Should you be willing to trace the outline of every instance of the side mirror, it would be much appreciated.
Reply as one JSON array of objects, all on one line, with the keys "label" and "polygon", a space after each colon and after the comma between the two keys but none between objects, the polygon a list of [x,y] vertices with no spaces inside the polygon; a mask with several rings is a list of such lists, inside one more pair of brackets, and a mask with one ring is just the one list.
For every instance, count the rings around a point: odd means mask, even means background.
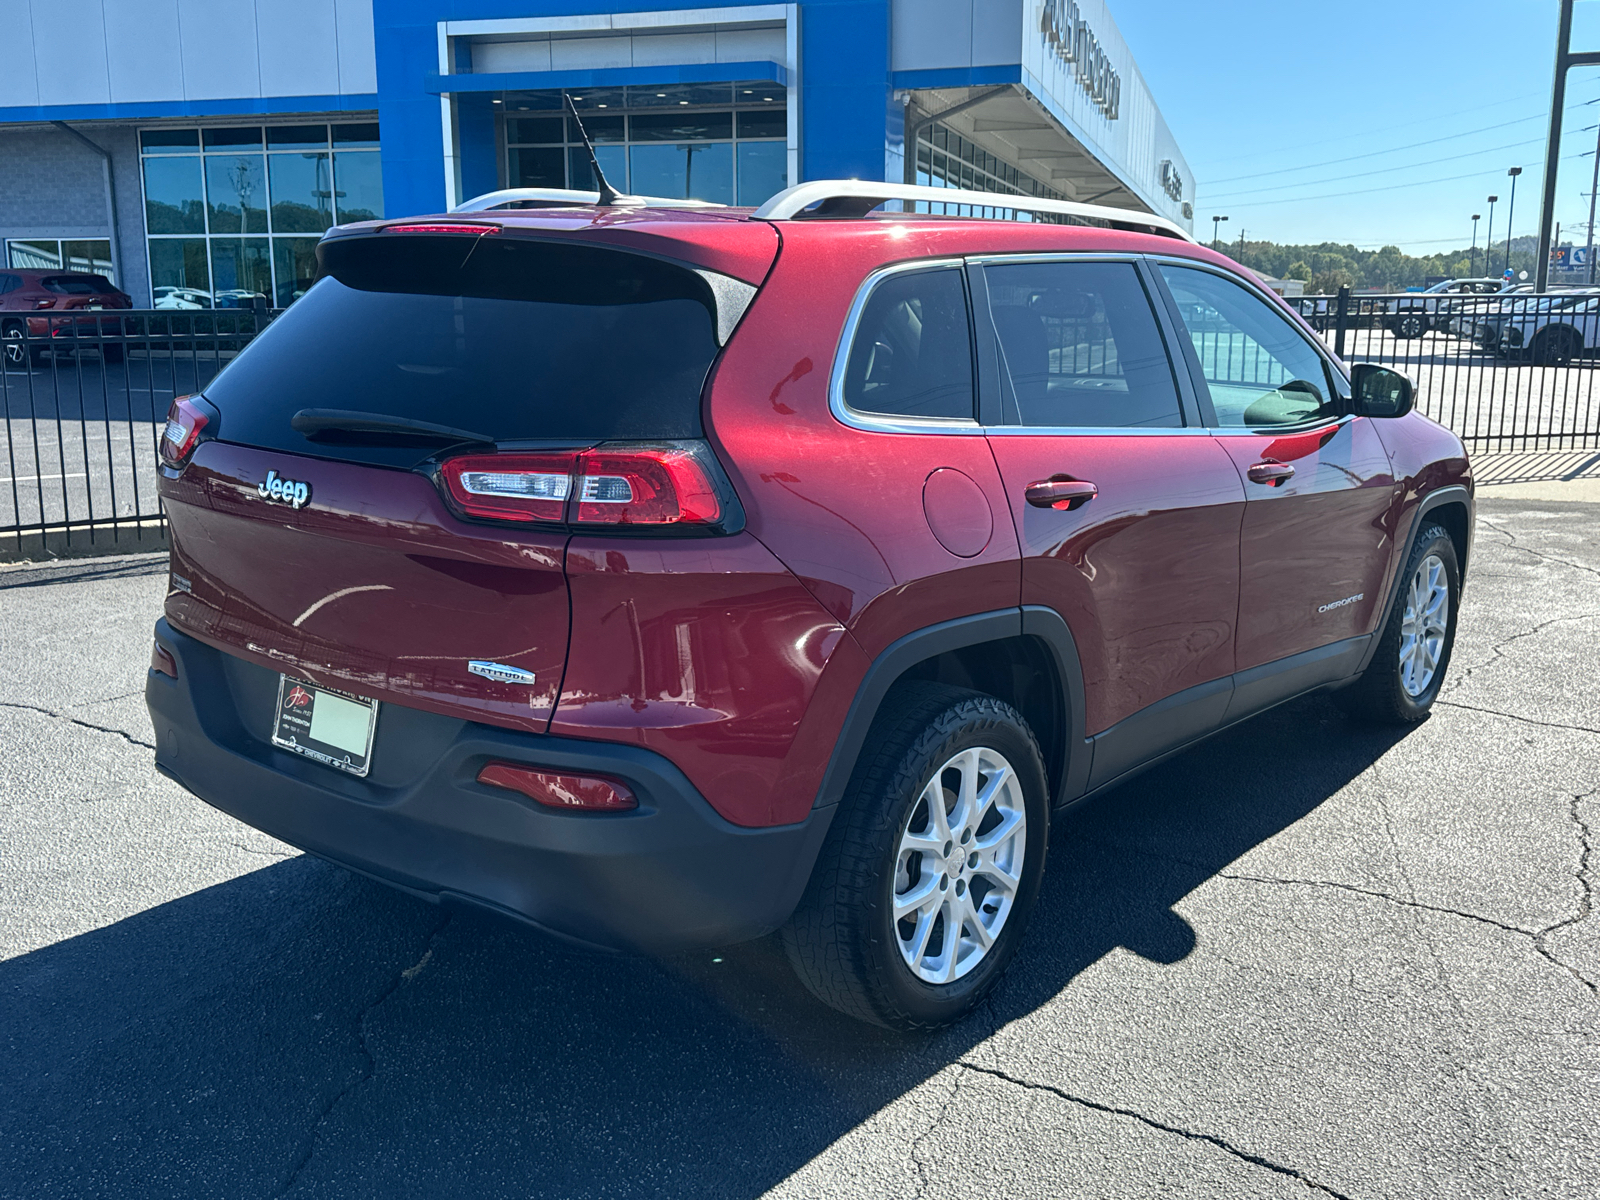
[{"label": "side mirror", "polygon": [[1352,366],[1351,371],[1354,410],[1356,414],[1376,418],[1398,418],[1410,412],[1414,404],[1414,389],[1410,380],[1402,374],[1377,364],[1361,363]]}]

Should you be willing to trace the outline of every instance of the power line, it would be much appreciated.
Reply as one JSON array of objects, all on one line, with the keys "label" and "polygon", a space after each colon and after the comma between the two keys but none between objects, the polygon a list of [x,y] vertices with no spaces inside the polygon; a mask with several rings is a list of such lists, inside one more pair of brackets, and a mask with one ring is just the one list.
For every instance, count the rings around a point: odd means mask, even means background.
[{"label": "power line", "polygon": [[[1436,114],[1387,126],[1391,130],[1402,129],[1439,120],[1536,98],[1547,93],[1538,91],[1507,97],[1480,105],[1454,110],[1447,114]],[[1219,160],[1223,164],[1240,161],[1296,149],[1308,149],[1369,136],[1365,131],[1344,135],[1340,135],[1313,143],[1300,142],[1267,150],[1260,150]]]},{"label": "power line", "polygon": [[1503,128],[1543,118],[1547,114],[1533,114],[1520,118],[1488,126],[1367,153],[1336,159],[1215,180],[1208,182],[1215,184],[1245,180],[1341,164],[1411,149]]},{"label": "power line", "polygon": [[[1207,202],[1226,203],[1234,196],[1245,196],[1300,187],[1306,187],[1368,177],[1381,174],[1415,169],[1419,167],[1464,159],[1501,151],[1541,144],[1544,138],[1534,138],[1515,143],[1486,148],[1424,161],[1368,171],[1243,191],[1225,193],[1220,196],[1204,196]],[[1585,153],[1593,154],[1592,150]]]},{"label": "power line", "polygon": [[[1491,131],[1534,120],[1545,120],[1548,113],[1536,113],[1521,118],[1412,143],[1337,159],[1266,171],[1208,181],[1210,185],[1260,178],[1303,170],[1307,170],[1361,160]],[[1566,106],[1568,111],[1600,102],[1598,97],[1596,100],[1582,101]]]},{"label": "power line", "polygon": [[[1475,171],[1454,176],[1367,188],[1310,196],[1282,198],[1257,202],[1230,203],[1230,207],[1239,209],[1277,204],[1287,204],[1358,195],[1370,195],[1376,193],[1467,179],[1483,177],[1484,171]],[[1569,161],[1582,156],[1574,154],[1563,157],[1560,161]]]}]

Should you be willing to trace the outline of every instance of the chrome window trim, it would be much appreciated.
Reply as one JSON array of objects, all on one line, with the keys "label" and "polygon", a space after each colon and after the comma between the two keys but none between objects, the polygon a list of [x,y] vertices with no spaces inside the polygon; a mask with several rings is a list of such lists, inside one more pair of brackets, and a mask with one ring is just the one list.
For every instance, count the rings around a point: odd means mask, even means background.
[{"label": "chrome window trim", "polygon": [[1077,427],[1054,427],[1011,425],[985,426],[983,430],[986,434],[997,436],[1107,437],[1204,436],[1214,433],[1212,429],[1202,426],[1142,427]]},{"label": "chrome window trim", "polygon": [[1135,263],[1149,256],[1135,252],[1097,251],[1026,251],[1015,253],[991,253],[967,256],[965,261],[973,265],[988,266],[1064,261],[1095,262],[1120,262]]},{"label": "chrome window trim", "polygon": [[[850,349],[862,314],[871,294],[883,279],[906,272],[976,265],[1070,261],[1135,263],[1141,260],[1205,270],[1240,284],[1269,304],[1278,299],[1270,292],[1231,271],[1186,257],[1122,252],[1046,251],[1013,254],[1002,253],[910,260],[875,269],[862,281],[849,309],[836,352],[829,382],[829,408],[842,425],[864,432],[995,436],[1108,437],[1199,436],[1260,436],[1276,432],[1296,432],[1299,426],[1244,427],[1199,425],[1176,427],[1037,427],[1005,424],[981,425],[975,419],[891,417],[854,410],[844,400],[843,387]],[[1311,341],[1312,348],[1349,385],[1349,377],[1338,360]],[[1341,425],[1353,419],[1351,414],[1342,414],[1335,422]],[[1319,426],[1318,422],[1303,423],[1308,430]]]},{"label": "chrome window trim", "polygon": [[1213,426],[1207,431],[1218,437],[1260,437],[1293,436],[1335,426],[1341,427],[1356,420],[1356,414],[1346,413],[1329,420],[1325,418],[1304,421],[1291,425],[1251,426]]},{"label": "chrome window trim", "polygon": [[984,429],[975,418],[920,418],[869,413],[850,407],[844,397],[844,383],[850,351],[865,307],[880,282],[893,276],[910,272],[952,268],[960,270],[964,261],[960,256],[910,260],[878,268],[868,275],[858,288],[847,315],[836,351],[829,382],[829,407],[834,417],[845,426],[867,432],[914,434],[983,435]]}]

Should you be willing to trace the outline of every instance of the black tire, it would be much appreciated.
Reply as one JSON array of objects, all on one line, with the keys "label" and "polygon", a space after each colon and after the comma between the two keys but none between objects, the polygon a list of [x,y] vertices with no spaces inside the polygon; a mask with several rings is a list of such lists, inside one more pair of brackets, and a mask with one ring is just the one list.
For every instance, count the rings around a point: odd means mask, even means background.
[{"label": "black tire", "polygon": [[1531,360],[1538,365],[1568,365],[1581,354],[1582,345],[1581,338],[1576,331],[1564,326],[1557,326],[1544,329],[1534,338],[1531,348]]},{"label": "black tire", "polygon": [[1408,313],[1401,313],[1392,323],[1392,329],[1396,337],[1403,339],[1412,339],[1420,337],[1427,331],[1428,325],[1426,316],[1420,313]]},{"label": "black tire", "polygon": [[[884,701],[823,847],[801,904],[783,931],[784,948],[797,975],[818,999],[845,1014],[900,1031],[927,1031],[954,1022],[978,1004],[1004,971],[1025,929],[1042,877],[1048,840],[1049,808],[1046,779],[1037,740],[1023,718],[1009,705],[981,693],[931,682],[899,684]],[[990,946],[965,973],[947,983],[924,982],[903,958],[892,910],[902,841],[914,819],[932,820],[920,796],[935,774],[961,751],[981,747],[1000,753],[1011,766],[1021,787],[1025,820],[1019,881],[1012,904]],[[958,876],[949,891],[983,907],[988,897]],[[932,915],[929,928],[947,936]]]},{"label": "black tire", "polygon": [[[1352,716],[1387,724],[1411,724],[1426,718],[1445,678],[1453,650],[1459,611],[1460,575],[1455,545],[1445,529],[1437,524],[1428,524],[1419,532],[1396,583],[1395,594],[1370,663],[1355,683],[1335,693],[1335,698]],[[1449,607],[1441,648],[1430,681],[1414,694],[1405,684],[1401,657],[1411,585],[1423,563],[1435,557],[1442,566]]]}]

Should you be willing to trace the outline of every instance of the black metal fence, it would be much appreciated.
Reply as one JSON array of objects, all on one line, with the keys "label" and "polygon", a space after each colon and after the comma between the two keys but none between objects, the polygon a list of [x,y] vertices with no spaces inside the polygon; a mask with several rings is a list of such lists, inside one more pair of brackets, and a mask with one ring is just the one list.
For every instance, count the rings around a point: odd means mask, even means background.
[{"label": "black metal fence", "polygon": [[80,310],[68,313],[0,313],[0,397],[5,413],[4,477],[0,481],[0,552],[29,553],[97,547],[131,551],[161,545],[165,523],[156,489],[157,446],[172,397],[198,391],[277,314],[266,310]]},{"label": "black metal fence", "polygon": [[[278,314],[263,309],[99,311],[58,314],[0,313],[0,396],[5,412],[4,478],[0,478],[0,553],[97,547],[133,550],[161,544],[165,523],[155,485],[158,441],[172,397],[201,390],[229,360]],[[1600,449],[1600,293],[1573,292],[1544,295],[1439,296],[1427,294],[1352,295],[1347,289],[1335,296],[1298,297],[1290,301],[1345,362],[1376,362],[1400,370],[1417,382],[1419,408],[1460,435],[1472,451]],[[1202,334],[1201,357],[1224,376],[1277,385],[1269,357],[1240,333]],[[1110,369],[1103,357],[1074,369],[1095,372]],[[1216,338],[1244,338],[1241,345],[1217,345]]]},{"label": "black metal fence", "polygon": [[1459,435],[1471,451],[1600,448],[1600,293],[1591,291],[1456,296],[1413,293],[1354,295],[1346,288],[1335,296],[1293,297],[1290,301],[1344,362],[1374,362],[1399,370],[1417,383],[1418,408]]}]

